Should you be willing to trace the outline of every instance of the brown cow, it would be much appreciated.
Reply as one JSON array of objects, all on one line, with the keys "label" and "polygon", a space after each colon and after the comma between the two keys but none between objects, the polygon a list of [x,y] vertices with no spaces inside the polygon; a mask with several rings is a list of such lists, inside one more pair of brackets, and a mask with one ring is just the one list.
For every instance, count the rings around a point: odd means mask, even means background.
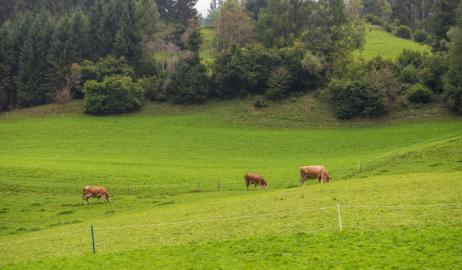
[{"label": "brown cow", "polygon": [[91,198],[98,198],[98,202],[100,199],[102,203],[105,201],[110,202],[110,196],[108,192],[107,188],[99,186],[87,186],[83,188],[83,193],[82,197],[85,205],[88,204],[88,199]]},{"label": "brown cow", "polygon": [[257,188],[257,186],[259,190],[261,185],[262,186],[266,189],[268,189],[268,184],[262,176],[258,174],[254,173],[246,173],[244,177],[247,189],[248,189],[250,184],[254,184],[256,189]]},{"label": "brown cow", "polygon": [[300,182],[303,186],[306,179],[318,179],[318,182],[324,183],[325,182],[329,182],[332,178],[330,177],[328,172],[324,166],[320,165],[316,165],[314,166],[309,166],[301,167],[300,170]]}]

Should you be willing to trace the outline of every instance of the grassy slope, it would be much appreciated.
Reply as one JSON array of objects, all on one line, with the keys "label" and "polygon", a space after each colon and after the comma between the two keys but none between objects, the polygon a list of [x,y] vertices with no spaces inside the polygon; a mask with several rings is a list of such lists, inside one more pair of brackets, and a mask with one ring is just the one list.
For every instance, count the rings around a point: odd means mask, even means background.
[{"label": "grassy slope", "polygon": [[[128,270],[134,258],[141,269],[156,264],[163,268],[236,268],[264,266],[301,268],[309,261],[324,269],[338,263],[350,267],[386,265],[438,265],[442,260],[449,269],[461,259],[456,250],[444,254],[438,250],[454,244],[460,232],[460,206],[417,208],[345,208],[356,205],[400,205],[462,203],[460,196],[462,175],[461,149],[462,123],[458,119],[405,123],[390,125],[379,121],[372,125],[338,122],[319,110],[310,111],[310,98],[273,104],[267,111],[252,111],[252,101],[213,103],[197,107],[148,106],[141,114],[98,118],[79,115],[80,103],[71,103],[64,118],[55,117],[55,106],[46,106],[15,112],[0,120],[0,139],[9,146],[0,153],[0,182],[3,186],[0,213],[0,262],[11,263],[7,268],[50,268],[65,265],[69,268],[83,268],[82,261],[88,265],[109,263]],[[304,189],[286,189],[297,184],[297,167],[309,163],[323,163],[329,166],[336,180],[349,179],[322,186],[312,183]],[[80,206],[80,187],[89,183],[109,185],[114,198],[112,205]],[[249,170],[261,171],[270,181],[271,190],[267,192],[243,192],[242,174]],[[88,227],[91,222],[97,229],[98,251],[102,254],[88,260]],[[337,234],[335,200],[343,204],[345,234]],[[223,251],[223,261],[212,260],[209,254],[216,250]],[[374,253],[368,260],[360,260],[356,254]],[[264,251],[244,250],[254,245],[264,247]],[[362,173],[355,172],[358,160],[363,164]],[[334,255],[333,261],[322,255],[329,250]],[[421,259],[433,249],[435,258]],[[214,193],[219,176],[222,191]],[[383,251],[391,257],[384,262],[380,262]],[[421,119],[427,109],[421,109],[416,114]],[[316,251],[299,254],[304,247]],[[306,240],[306,245],[298,242],[300,238]]]},{"label": "grassy slope", "polygon": [[402,39],[397,37],[392,34],[373,26],[368,26],[366,37],[366,43],[363,50],[364,51],[360,54],[364,59],[368,60],[377,56],[394,60],[399,56],[403,49],[408,49],[420,51],[426,51],[431,52],[430,47],[415,42],[411,40]]},{"label": "grassy slope", "polygon": [[214,48],[214,43],[213,45],[214,39],[214,29],[211,27],[202,27],[201,30],[202,43],[199,52],[199,57],[205,61],[211,61],[212,55]]}]

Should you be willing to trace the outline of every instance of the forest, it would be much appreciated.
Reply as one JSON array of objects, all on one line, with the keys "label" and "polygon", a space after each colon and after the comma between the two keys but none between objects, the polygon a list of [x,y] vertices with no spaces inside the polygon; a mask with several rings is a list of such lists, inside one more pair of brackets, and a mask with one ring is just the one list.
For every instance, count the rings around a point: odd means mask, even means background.
[{"label": "forest", "polygon": [[[195,9],[197,0],[16,0],[0,0],[0,109],[4,111],[54,102],[64,104],[72,99],[85,99],[85,112],[96,115],[124,113],[137,110],[147,101],[197,104],[212,99],[227,99],[258,96],[255,108],[268,106],[266,100],[279,100],[295,95],[321,90],[328,96],[337,117],[344,119],[359,117],[378,117],[404,104],[425,104],[435,101],[442,102],[455,112],[462,113],[462,5],[460,0],[257,0],[213,0],[206,18]],[[353,52],[362,50],[367,29],[372,24],[401,38],[408,39],[431,46],[432,52],[428,54],[405,49],[396,61],[380,57],[369,60],[356,56]],[[211,59],[200,57],[203,27],[213,29],[215,34],[212,46],[207,47]]]}]

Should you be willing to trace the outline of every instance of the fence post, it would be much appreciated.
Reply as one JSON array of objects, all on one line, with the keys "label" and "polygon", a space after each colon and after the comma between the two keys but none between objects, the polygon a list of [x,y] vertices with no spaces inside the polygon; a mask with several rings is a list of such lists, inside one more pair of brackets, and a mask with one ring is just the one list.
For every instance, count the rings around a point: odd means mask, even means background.
[{"label": "fence post", "polygon": [[337,205],[338,219],[340,232],[344,231],[343,230],[342,222],[341,218],[340,207],[339,203],[337,201]]},{"label": "fence post", "polygon": [[218,191],[220,191],[221,185],[221,180],[222,179],[218,178],[218,186],[217,187]]},{"label": "fence post", "polygon": [[94,229],[93,225],[91,225],[91,229],[92,243],[92,249],[94,255],[96,253],[95,244],[94,233]]}]

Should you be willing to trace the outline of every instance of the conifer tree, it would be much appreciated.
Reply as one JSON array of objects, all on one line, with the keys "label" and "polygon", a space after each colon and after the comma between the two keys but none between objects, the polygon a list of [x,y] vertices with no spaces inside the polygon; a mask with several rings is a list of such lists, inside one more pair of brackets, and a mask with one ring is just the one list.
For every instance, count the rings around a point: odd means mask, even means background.
[{"label": "conifer tree", "polygon": [[448,73],[446,77],[445,92],[446,96],[448,99],[452,108],[457,112],[462,113],[462,2],[459,6],[457,13],[457,26],[453,28],[450,34],[451,44],[450,42],[449,59],[449,69]]}]

